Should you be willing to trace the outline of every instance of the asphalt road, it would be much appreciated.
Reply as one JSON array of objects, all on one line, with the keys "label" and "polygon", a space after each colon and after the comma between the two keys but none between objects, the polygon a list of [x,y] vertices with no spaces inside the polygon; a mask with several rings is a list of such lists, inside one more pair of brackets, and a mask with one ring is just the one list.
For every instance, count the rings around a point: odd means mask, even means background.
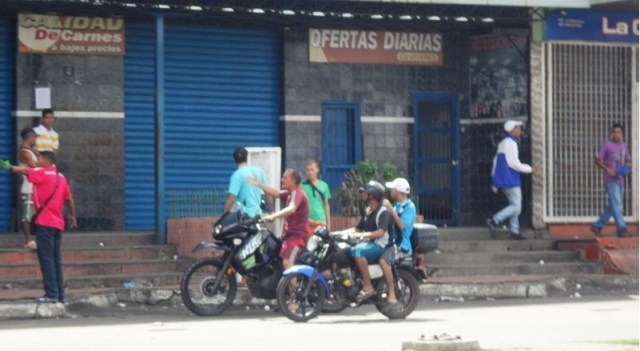
[{"label": "asphalt road", "polygon": [[494,350],[617,351],[638,350],[638,345],[623,345],[620,340],[639,340],[639,309],[638,296],[604,296],[575,299],[564,298],[451,302],[436,302],[424,299],[416,311],[404,321],[390,321],[370,306],[347,310],[340,314],[324,315],[306,323],[294,323],[273,310],[236,308],[219,317],[205,318],[193,316],[182,307],[161,307],[125,306],[106,310],[86,309],[74,313],[92,316],[49,320],[0,321],[0,350],[95,351],[133,350],[176,351],[196,350],[323,351],[399,351],[403,340],[413,340],[426,336],[446,334],[480,342],[481,348]]}]

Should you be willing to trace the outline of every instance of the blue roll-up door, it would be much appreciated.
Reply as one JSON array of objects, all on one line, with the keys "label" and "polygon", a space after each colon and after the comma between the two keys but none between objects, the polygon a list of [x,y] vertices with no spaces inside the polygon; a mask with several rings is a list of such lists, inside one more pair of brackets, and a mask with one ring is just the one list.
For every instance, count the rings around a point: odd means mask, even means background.
[{"label": "blue roll-up door", "polygon": [[[15,24],[10,21],[4,19],[0,19],[0,159],[8,159],[15,163],[14,150],[15,137],[12,113],[14,109],[14,70],[15,48]],[[2,171],[0,175],[0,232],[7,232],[10,228],[13,197],[13,187],[12,176],[10,172]]]},{"label": "blue roll-up door", "polygon": [[155,162],[154,117],[154,27],[150,25],[126,25],[126,55],[124,59],[125,125],[125,227],[129,230],[153,230],[155,214]]},{"label": "blue roll-up door", "polygon": [[279,54],[280,47],[277,34],[269,31],[226,29],[170,25],[165,28],[165,92],[165,178],[169,217],[219,214],[222,208],[230,175],[236,168],[232,156],[233,149],[242,146],[279,146],[280,63]]},{"label": "blue roll-up door", "polygon": [[[222,208],[230,175],[236,169],[231,152],[239,146],[279,146],[280,82],[280,45],[277,33],[255,30],[234,30],[205,27],[166,25],[165,33],[165,188],[168,217],[202,216],[219,213]],[[125,68],[126,203],[126,229],[154,229],[154,105],[153,89],[154,27],[127,25],[127,50]]]}]

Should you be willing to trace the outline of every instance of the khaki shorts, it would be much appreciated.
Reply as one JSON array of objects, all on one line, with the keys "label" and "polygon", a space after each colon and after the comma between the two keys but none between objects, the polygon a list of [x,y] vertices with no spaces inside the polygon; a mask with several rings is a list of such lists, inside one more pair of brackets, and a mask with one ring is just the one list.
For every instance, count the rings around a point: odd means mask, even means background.
[{"label": "khaki shorts", "polygon": [[20,216],[21,221],[30,221],[32,217],[35,213],[35,211],[32,199],[32,194],[21,194],[20,202],[21,214],[21,218]]}]

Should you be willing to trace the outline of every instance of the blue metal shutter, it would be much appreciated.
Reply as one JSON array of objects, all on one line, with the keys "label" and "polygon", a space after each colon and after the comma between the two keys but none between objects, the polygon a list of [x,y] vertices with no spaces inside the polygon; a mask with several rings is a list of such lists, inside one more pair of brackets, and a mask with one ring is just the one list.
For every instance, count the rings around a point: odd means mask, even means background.
[{"label": "blue metal shutter", "polygon": [[[15,47],[15,33],[14,28],[15,24],[10,21],[4,19],[0,19],[0,159],[8,159],[14,162],[14,144],[15,140],[14,127],[14,118],[11,116],[14,109],[14,69]],[[13,187],[12,176],[10,172],[2,171],[0,175],[0,232],[7,232],[10,228],[13,194]]]},{"label": "blue metal shutter", "polygon": [[124,59],[125,124],[125,226],[127,230],[153,230],[155,226],[155,145],[154,122],[154,25],[145,25],[133,24],[126,27],[126,55]]},{"label": "blue metal shutter", "polygon": [[[211,214],[220,212],[226,196],[229,178],[236,167],[232,157],[233,149],[242,146],[279,146],[280,82],[280,45],[276,32],[170,25],[165,28],[165,168],[165,179],[167,196],[186,198],[180,194],[215,191],[217,208],[208,208]],[[169,198],[168,217],[174,217],[175,206],[193,206],[194,200],[172,205],[173,199]]]}]

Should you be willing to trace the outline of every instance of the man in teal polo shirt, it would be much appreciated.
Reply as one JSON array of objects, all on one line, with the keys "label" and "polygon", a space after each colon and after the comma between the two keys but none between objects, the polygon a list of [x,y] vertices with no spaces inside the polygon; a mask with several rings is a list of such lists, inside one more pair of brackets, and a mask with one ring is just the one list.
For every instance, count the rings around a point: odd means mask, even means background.
[{"label": "man in teal polo shirt", "polygon": [[254,218],[262,214],[261,204],[262,198],[262,193],[261,189],[254,185],[249,183],[248,178],[255,178],[263,183],[267,183],[264,172],[260,167],[252,166],[247,163],[248,153],[245,148],[238,148],[234,151],[233,156],[238,168],[232,175],[229,183],[228,194],[224,209],[225,212],[229,210],[237,203],[240,207],[240,211],[249,218]]},{"label": "man in teal polo shirt", "polygon": [[318,180],[319,168],[316,160],[311,159],[306,162],[306,174],[308,179],[301,184],[301,186],[307,196],[309,204],[309,235],[313,235],[315,229],[319,226],[323,225],[327,226],[327,229],[330,229],[330,211],[329,200],[331,197],[331,193],[327,183],[319,179]]}]

